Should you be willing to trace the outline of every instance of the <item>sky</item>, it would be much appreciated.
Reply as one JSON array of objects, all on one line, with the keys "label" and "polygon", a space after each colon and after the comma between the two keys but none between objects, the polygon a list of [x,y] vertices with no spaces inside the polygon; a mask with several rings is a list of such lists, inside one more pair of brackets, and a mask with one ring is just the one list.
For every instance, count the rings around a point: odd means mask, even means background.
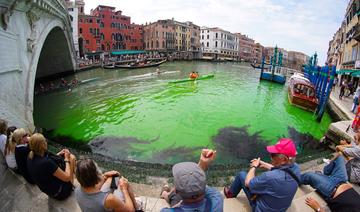
[{"label": "sky", "polygon": [[169,19],[173,18],[178,21],[191,21],[198,26],[218,27],[234,33],[239,32],[247,35],[255,40],[265,46],[278,46],[287,50],[298,51],[303,52],[310,56],[317,52],[319,56],[319,63],[321,66],[325,62],[329,42],[339,27],[344,18],[346,8],[349,0],[100,0],[85,0],[85,11],[88,15],[91,9],[95,8],[99,4],[104,5],[113,6],[122,11],[124,15],[131,17],[131,22],[138,24],[143,24],[156,21],[160,19]]}]

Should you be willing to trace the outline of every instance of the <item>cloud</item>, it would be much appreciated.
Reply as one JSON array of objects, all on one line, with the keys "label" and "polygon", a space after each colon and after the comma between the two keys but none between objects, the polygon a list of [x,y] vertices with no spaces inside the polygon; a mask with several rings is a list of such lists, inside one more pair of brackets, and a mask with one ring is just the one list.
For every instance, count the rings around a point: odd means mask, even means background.
[{"label": "cloud", "polygon": [[[191,21],[200,26],[219,27],[232,32],[240,32],[248,35],[265,46],[272,46],[277,45],[288,50],[301,51],[309,55],[317,51],[319,55],[320,63],[324,63],[328,47],[328,42],[339,27],[344,17],[345,11],[348,1],[342,0],[303,0],[301,1],[295,0],[199,0],[195,1],[191,0],[122,0],[102,0],[100,4],[105,5],[115,6],[117,10],[122,10],[124,15],[131,16],[132,22],[143,24],[156,21],[160,19],[174,18],[179,21]],[[90,10],[98,5],[100,1],[89,0],[85,0],[85,11],[89,12]]]}]

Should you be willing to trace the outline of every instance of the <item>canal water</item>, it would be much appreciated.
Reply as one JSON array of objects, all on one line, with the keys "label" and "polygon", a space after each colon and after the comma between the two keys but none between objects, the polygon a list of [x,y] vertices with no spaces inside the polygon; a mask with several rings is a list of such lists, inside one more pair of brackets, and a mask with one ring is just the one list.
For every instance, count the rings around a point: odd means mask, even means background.
[{"label": "canal water", "polygon": [[[162,74],[155,74],[156,68],[150,68],[134,70],[118,69],[114,70],[98,69],[75,74],[81,80],[97,78],[97,80],[78,86],[70,91],[65,90],[35,96],[34,119],[37,126],[52,130],[50,136],[90,144],[94,151],[114,158],[159,163],[173,163],[186,160],[197,160],[200,149],[206,147],[218,150],[217,162],[223,164],[246,162],[253,157],[266,155],[265,145],[274,144],[280,136],[293,138],[297,142],[299,155],[316,154],[317,150],[311,149],[325,133],[332,120],[327,112],[319,124],[311,113],[290,105],[287,98],[287,86],[263,81],[259,82],[259,72],[244,63],[213,63],[195,62],[168,62],[159,67]],[[215,74],[215,78],[169,85],[168,81],[186,78],[191,71],[197,71],[200,75]],[[70,81],[74,76],[66,78]]]}]

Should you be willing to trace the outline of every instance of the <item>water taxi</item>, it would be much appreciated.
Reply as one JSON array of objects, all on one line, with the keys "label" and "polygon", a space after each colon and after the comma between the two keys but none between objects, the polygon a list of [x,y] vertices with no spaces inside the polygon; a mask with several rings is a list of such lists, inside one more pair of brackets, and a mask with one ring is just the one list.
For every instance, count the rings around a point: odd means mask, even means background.
[{"label": "water taxi", "polygon": [[290,78],[288,86],[288,97],[290,104],[294,105],[303,109],[311,111],[315,111],[319,103],[317,98],[316,97],[316,93],[315,88],[310,82],[310,81],[301,74],[296,73]]}]

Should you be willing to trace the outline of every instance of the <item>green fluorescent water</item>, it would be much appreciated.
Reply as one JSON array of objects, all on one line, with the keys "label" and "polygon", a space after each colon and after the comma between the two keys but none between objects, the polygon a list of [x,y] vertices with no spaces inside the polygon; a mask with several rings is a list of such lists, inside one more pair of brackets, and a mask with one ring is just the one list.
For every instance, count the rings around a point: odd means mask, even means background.
[{"label": "green fluorescent water", "polygon": [[[146,143],[135,142],[127,146],[127,155],[121,155],[117,157],[146,161],[151,159],[158,152],[179,148],[198,149],[202,147],[214,147],[213,137],[217,135],[220,129],[227,127],[242,127],[247,126],[249,135],[258,133],[261,138],[269,143],[275,143],[278,137],[289,137],[289,127],[293,128],[300,133],[312,136],[316,139],[320,139],[326,131],[331,121],[329,114],[325,113],[321,123],[315,121],[312,114],[296,107],[289,105],[287,97],[287,86],[263,81],[259,82],[259,72],[244,64],[228,63],[182,62],[169,62],[164,64],[159,68],[166,74],[156,75],[150,75],[156,68],[132,70],[108,70],[98,69],[77,74],[79,79],[99,78],[99,80],[79,86],[70,92],[65,91],[35,96],[35,103],[34,116],[36,125],[42,127],[54,130],[53,135],[70,137],[75,140],[89,141],[99,136],[133,137]],[[190,71],[197,71],[201,74],[215,74],[215,78],[194,82],[189,82],[177,84],[167,84],[168,81],[185,78]],[[164,156],[165,161],[174,161],[173,156]]]}]

